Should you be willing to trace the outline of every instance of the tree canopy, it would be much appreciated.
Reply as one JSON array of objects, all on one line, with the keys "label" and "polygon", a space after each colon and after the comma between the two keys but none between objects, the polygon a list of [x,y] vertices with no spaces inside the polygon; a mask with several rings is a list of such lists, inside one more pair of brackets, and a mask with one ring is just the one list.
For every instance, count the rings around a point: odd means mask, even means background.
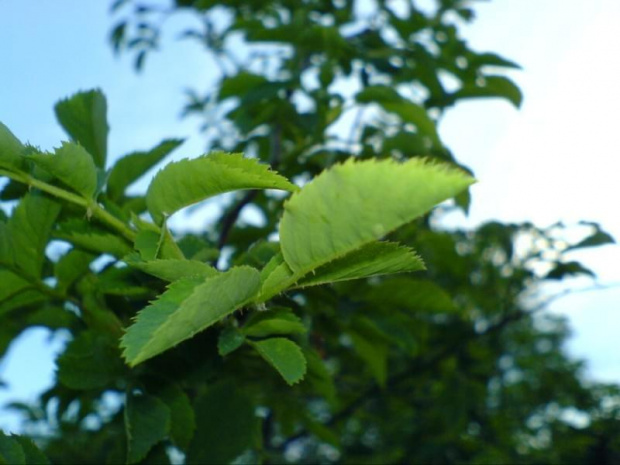
[{"label": "tree canopy", "polygon": [[[458,29],[475,18],[472,7],[462,0],[440,0],[424,10],[411,2],[178,0],[169,8],[150,1],[118,0],[113,3],[112,46],[120,53],[134,53],[136,67],[148,73],[148,55],[158,49],[164,20],[182,11],[196,16],[201,27],[183,30],[182,38],[199,41],[219,71],[214,89],[189,91],[184,113],[204,117],[208,153],[168,164],[160,164],[183,140],[169,139],[147,151],[130,153],[113,161],[108,153],[108,104],[101,89],[76,93],[58,102],[54,112],[69,139],[51,153],[24,144],[0,123],[0,175],[9,178],[0,198],[17,206],[0,214],[0,353],[25,329],[34,326],[69,330],[73,338],[58,358],[56,382],[34,405],[12,404],[26,416],[23,436],[0,435],[0,463],[318,463],[614,463],[620,460],[620,390],[615,386],[585,380],[582,363],[568,358],[563,345],[570,332],[564,318],[544,312],[551,298],[538,292],[544,283],[595,273],[570,257],[570,251],[612,243],[613,239],[595,223],[583,223],[591,230],[585,239],[571,244],[561,223],[548,227],[490,222],[471,230],[444,230],[440,218],[454,208],[468,212],[475,174],[452,153],[436,130],[443,114],[464,99],[499,98],[519,108],[523,95],[506,72],[519,66],[496,53],[472,51]],[[168,218],[223,193],[233,193],[221,216],[198,233],[168,228]],[[130,194],[128,188],[154,166],[162,167],[143,194]],[[67,246],[54,261],[44,251],[53,240]]]}]

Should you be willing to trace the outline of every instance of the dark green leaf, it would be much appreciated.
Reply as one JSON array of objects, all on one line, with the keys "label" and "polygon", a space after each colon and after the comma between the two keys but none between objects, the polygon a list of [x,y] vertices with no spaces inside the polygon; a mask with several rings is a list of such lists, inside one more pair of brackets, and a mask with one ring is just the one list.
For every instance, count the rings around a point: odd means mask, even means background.
[{"label": "dark green leaf", "polygon": [[254,413],[254,406],[249,398],[243,392],[240,386],[230,383],[221,382],[210,387],[207,392],[197,400],[194,409],[196,413],[196,430],[187,455],[187,464],[227,464],[252,447],[257,431],[257,419]]},{"label": "dark green leaf", "polygon": [[298,345],[286,338],[272,338],[250,343],[264,359],[277,370],[287,383],[287,384],[292,385],[302,380],[306,372],[306,361],[302,352]]},{"label": "dark green leaf", "polygon": [[130,394],[127,398],[125,410],[125,426],[128,446],[127,463],[130,464],[139,462],[144,458],[154,445],[161,441],[170,432],[171,412],[167,405],[158,398],[144,394],[140,395]]},{"label": "dark green leaf", "polygon": [[123,374],[124,367],[116,341],[102,334],[91,331],[83,331],[72,341],[58,359],[58,378],[62,384],[72,389],[87,390],[102,388],[112,384],[114,380]]},{"label": "dark green leaf", "polygon": [[245,335],[237,329],[232,327],[225,327],[220,334],[218,340],[218,353],[222,356],[227,355],[242,346],[245,341]]}]

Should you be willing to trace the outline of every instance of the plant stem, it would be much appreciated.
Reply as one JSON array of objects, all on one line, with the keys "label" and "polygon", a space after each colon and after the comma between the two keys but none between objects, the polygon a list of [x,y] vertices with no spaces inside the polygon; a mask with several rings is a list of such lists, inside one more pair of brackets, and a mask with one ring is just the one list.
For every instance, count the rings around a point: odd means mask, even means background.
[{"label": "plant stem", "polygon": [[18,173],[4,170],[0,170],[0,175],[6,176],[16,181],[23,183],[59,198],[75,204],[85,208],[89,216],[91,215],[118,232],[129,241],[133,243],[135,239],[136,233],[120,220],[109,213],[93,200],[89,200],[63,189],[32,177],[24,173]]}]

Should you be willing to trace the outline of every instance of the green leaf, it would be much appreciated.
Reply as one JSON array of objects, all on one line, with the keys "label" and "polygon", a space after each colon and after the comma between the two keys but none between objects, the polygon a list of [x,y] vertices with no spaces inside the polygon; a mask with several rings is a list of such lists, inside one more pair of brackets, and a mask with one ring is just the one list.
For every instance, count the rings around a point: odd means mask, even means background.
[{"label": "green leaf", "polygon": [[237,267],[205,279],[185,278],[172,283],[162,295],[149,306],[139,312],[134,324],[128,328],[122,339],[121,345],[124,349],[124,355],[128,363],[133,366],[160,353],[173,347],[182,341],[205,329],[249,302],[258,292],[260,285],[260,277],[258,271],[249,267]]},{"label": "green leaf", "polygon": [[22,447],[15,437],[4,434],[4,432],[0,431],[0,464],[15,465],[19,465],[26,464],[26,456]]},{"label": "green leaf", "polygon": [[97,171],[91,155],[84,148],[77,144],[64,142],[61,147],[55,150],[55,155],[43,153],[34,153],[27,156],[27,158],[34,161],[36,165],[43,169],[83,196],[85,198],[92,199],[97,189]]},{"label": "green leaf", "polygon": [[57,375],[60,382],[71,389],[84,390],[100,389],[113,384],[115,380],[123,374],[124,366],[115,340],[103,334],[90,331],[82,331],[67,347],[57,360],[58,371]]},{"label": "green leaf", "polygon": [[521,105],[523,96],[519,88],[508,78],[501,76],[484,76],[483,81],[479,84],[469,84],[464,86],[452,95],[454,99],[471,98],[483,98],[500,97],[510,101],[518,109]]},{"label": "green leaf", "polygon": [[59,101],[55,106],[56,117],[63,128],[72,139],[82,145],[92,157],[96,166],[103,169],[106,165],[108,128],[107,117],[107,105],[105,97],[99,89],[90,91],[77,93],[66,99]]},{"label": "green leaf", "polygon": [[388,344],[390,340],[387,336],[378,329],[372,321],[364,317],[360,317],[355,320],[353,329],[348,332],[353,342],[354,349],[360,357],[367,365],[370,372],[380,386],[385,386],[388,369],[387,363],[388,359]]},{"label": "green leaf", "polygon": [[581,241],[576,244],[567,247],[565,251],[588,247],[594,247],[602,245],[612,244],[616,242],[614,238],[609,234],[601,230],[599,224],[593,223],[581,222],[581,224],[586,224],[595,227],[595,232]]},{"label": "green leaf", "polygon": [[188,447],[193,436],[196,425],[195,414],[188,396],[177,384],[171,383],[167,383],[162,389],[157,391],[158,398],[164,402],[169,408],[171,415],[170,437],[176,446],[184,450]]},{"label": "green leaf", "polygon": [[242,328],[242,332],[247,336],[260,338],[269,336],[280,335],[302,334],[307,331],[301,320],[293,313],[291,309],[281,307],[259,312],[253,313]]},{"label": "green leaf", "polygon": [[0,168],[5,168],[11,170],[21,170],[24,162],[21,156],[24,150],[24,146],[12,133],[5,125],[0,122]]},{"label": "green leaf", "polygon": [[352,296],[353,300],[367,301],[379,306],[383,306],[391,308],[405,308],[417,311],[426,312],[451,312],[456,311],[456,307],[450,295],[438,285],[431,281],[411,278],[412,277],[395,277],[384,281],[377,285],[369,287],[366,292]]},{"label": "green leaf", "polygon": [[298,277],[381,238],[431,209],[434,205],[455,195],[474,182],[472,178],[461,171],[444,164],[430,163],[422,159],[415,158],[401,164],[390,159],[358,162],[350,160],[322,173],[287,201],[280,228],[281,246],[285,261]]},{"label": "green leaf", "polygon": [[295,283],[296,278],[290,268],[284,260],[282,253],[277,253],[267,264],[261,272],[261,288],[259,300],[260,302],[264,302],[283,291]]},{"label": "green leaf", "polygon": [[242,346],[245,341],[245,335],[236,328],[232,327],[226,327],[220,334],[218,340],[218,353],[222,356],[228,355],[237,349]]},{"label": "green leaf", "polygon": [[137,235],[134,244],[134,248],[138,251],[141,258],[147,261],[156,259],[159,251],[159,243],[161,234],[150,230],[142,230]]},{"label": "green leaf", "polygon": [[29,288],[31,284],[26,280],[22,278],[10,271],[2,269],[0,269],[0,303],[5,301],[20,293],[25,289]]},{"label": "green leaf", "polygon": [[374,276],[397,273],[419,271],[425,269],[423,261],[417,256],[413,250],[392,242],[372,242],[354,251],[319,268],[296,283],[295,287],[304,287],[334,282],[364,278]]},{"label": "green leaf", "polygon": [[69,242],[80,248],[99,253],[108,253],[118,258],[120,258],[128,254],[132,251],[131,246],[123,238],[99,228],[84,221],[73,219],[64,222],[60,224],[60,229],[54,232],[55,237]]},{"label": "green leaf", "polygon": [[289,339],[283,338],[272,338],[250,343],[265,360],[275,368],[290,386],[302,380],[306,372],[306,360],[299,346]]},{"label": "green leaf", "polygon": [[577,275],[587,275],[592,277],[596,276],[593,271],[585,267],[578,262],[574,261],[563,263],[556,263],[552,270],[548,272],[544,279],[549,279],[560,280],[569,277]]},{"label": "green leaf", "polygon": [[148,189],[146,198],[148,209],[156,223],[161,224],[165,218],[182,208],[216,195],[234,190],[245,189],[277,189],[291,191],[296,191],[297,187],[278,174],[270,170],[267,165],[259,164],[257,160],[244,158],[241,154],[229,154],[222,152],[216,152],[194,159],[170,163],[155,176]]},{"label": "green leaf", "polygon": [[8,260],[27,277],[34,278],[40,278],[45,256],[44,252],[48,242],[51,229],[60,211],[60,205],[53,200],[42,195],[30,193],[23,197],[15,209],[5,228],[0,228],[0,260],[4,262]]},{"label": "green leaf", "polygon": [[243,393],[241,386],[228,382],[221,382],[210,387],[207,392],[197,399],[194,409],[196,414],[196,430],[187,455],[187,464],[227,464],[253,446],[258,429],[258,422],[254,412],[255,408],[250,399]]},{"label": "green leaf", "polygon": [[25,464],[30,465],[48,465],[50,462],[40,449],[36,446],[32,439],[22,436],[18,435],[13,435],[12,438],[20,444],[25,455]]},{"label": "green leaf", "polygon": [[146,273],[157,277],[163,280],[171,282],[184,278],[198,277],[199,278],[206,278],[217,275],[218,271],[214,268],[202,262],[194,260],[161,259],[145,261],[141,260],[137,254],[131,254],[124,257],[124,261],[130,266]]},{"label": "green leaf", "polygon": [[425,108],[401,96],[396,90],[391,87],[380,85],[366,87],[355,96],[358,103],[375,103],[379,104],[387,111],[398,115],[404,122],[414,124],[420,134],[429,137],[434,146],[441,147],[441,143],[437,130],[435,122],[430,118]]},{"label": "green leaf", "polygon": [[152,447],[163,439],[170,432],[171,413],[166,404],[157,398],[152,396],[143,394],[139,395],[132,394],[128,396],[125,411],[125,425],[128,445],[127,462],[129,464],[141,461],[147,454]]},{"label": "green leaf", "polygon": [[219,99],[223,100],[230,97],[239,97],[241,98],[250,91],[261,85],[266,84],[269,82],[265,77],[244,71],[242,71],[235,75],[223,79],[219,91]]},{"label": "green leaf", "polygon": [[60,258],[54,267],[54,273],[57,280],[57,289],[65,293],[75,282],[89,271],[89,265],[96,257],[96,255],[77,249],[72,249]]},{"label": "green leaf", "polygon": [[169,139],[164,141],[149,151],[131,153],[119,159],[111,169],[107,184],[107,192],[111,199],[116,200],[120,199],[123,195],[127,187],[137,180],[170,153],[183,143],[183,139]]}]

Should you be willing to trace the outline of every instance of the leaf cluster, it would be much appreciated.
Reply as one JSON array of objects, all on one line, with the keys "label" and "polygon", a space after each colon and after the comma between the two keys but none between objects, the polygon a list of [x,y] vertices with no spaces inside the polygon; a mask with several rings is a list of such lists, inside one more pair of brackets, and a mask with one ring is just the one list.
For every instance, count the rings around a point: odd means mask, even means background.
[{"label": "leaf cluster", "polygon": [[[519,107],[522,93],[503,71],[519,67],[494,53],[473,52],[457,31],[474,16],[472,9],[460,0],[440,0],[430,12],[406,2],[378,2],[367,15],[356,1],[231,1],[177,0],[170,10],[142,1],[116,0],[112,9],[120,19],[110,36],[116,50],[134,52],[138,69],[159,43],[163,20],[181,11],[197,16],[202,28],[183,30],[182,37],[201,42],[220,72],[214,87],[203,95],[190,91],[186,113],[206,116],[209,150],[203,155],[167,164],[161,162],[184,142],[175,138],[110,161],[106,99],[100,89],[77,93],[55,105],[56,117],[70,139],[49,153],[21,142],[0,122],[0,176],[8,178],[0,197],[16,205],[0,214],[0,354],[23,330],[36,325],[69,332],[72,338],[58,358],[56,382],[34,405],[14,404],[30,424],[49,433],[36,441],[52,463],[169,463],[176,454],[189,463],[269,462],[434,463],[529,463],[575,461],[594,463],[617,458],[618,388],[584,383],[581,364],[568,359],[562,346],[569,332],[563,319],[543,312],[546,302],[533,301],[544,282],[595,274],[571,258],[572,251],[614,242],[597,224],[585,223],[586,238],[567,242],[563,224],[541,229],[533,225],[490,222],[470,231],[445,231],[435,225],[444,211],[469,208],[472,172],[456,160],[439,135],[436,125],[445,110],[464,99],[498,96]],[[232,197],[218,220],[199,233],[169,229],[169,219],[226,192]],[[0,436],[0,459],[10,463],[45,463],[45,457],[24,437]],[[154,167],[161,167],[143,194],[133,195],[130,187]],[[569,413],[582,415],[588,424],[576,427]],[[248,53],[238,57],[239,40]],[[250,208],[260,220],[248,221]]]}]

